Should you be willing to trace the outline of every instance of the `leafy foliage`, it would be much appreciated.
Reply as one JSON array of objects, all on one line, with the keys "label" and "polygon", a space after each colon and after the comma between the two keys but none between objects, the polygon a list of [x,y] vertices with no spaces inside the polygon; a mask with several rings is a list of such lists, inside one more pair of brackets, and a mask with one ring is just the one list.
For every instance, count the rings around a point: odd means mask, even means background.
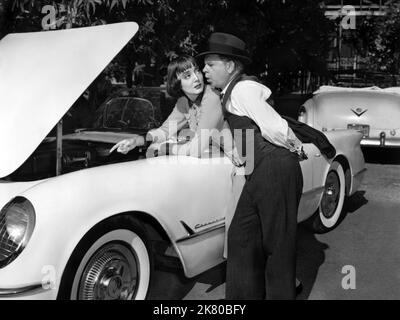
[{"label": "leafy foliage", "polygon": [[[367,48],[364,52],[365,57],[369,59],[370,63],[370,68],[377,71],[388,72],[394,74],[398,74],[400,69],[400,4],[396,1],[389,1],[387,4],[387,11],[386,15],[379,17],[369,17],[363,20],[358,29],[357,37],[362,40],[362,44],[361,49]],[[362,54],[362,50],[358,51]]]},{"label": "leafy foliage", "polygon": [[[117,58],[113,66],[107,71],[113,73],[112,69],[120,71],[123,65],[128,85],[132,84],[132,74],[153,74],[152,83],[161,84],[169,60],[182,53],[194,55],[201,51],[210,33],[214,31],[234,33],[246,41],[254,61],[250,71],[256,75],[267,74],[266,79],[273,88],[279,74],[305,69],[317,72],[325,72],[323,59],[329,49],[328,35],[334,28],[325,17],[316,0],[295,1],[291,0],[238,0],[234,1],[218,0],[75,0],[68,1],[64,0],[53,1],[47,0],[6,0],[8,16],[6,23],[8,32],[36,31],[41,29],[41,22],[44,15],[41,11],[44,5],[53,5],[57,12],[56,28],[67,28],[125,21],[136,21],[140,27],[138,34],[125,48]],[[151,69],[146,71],[143,65]]]}]

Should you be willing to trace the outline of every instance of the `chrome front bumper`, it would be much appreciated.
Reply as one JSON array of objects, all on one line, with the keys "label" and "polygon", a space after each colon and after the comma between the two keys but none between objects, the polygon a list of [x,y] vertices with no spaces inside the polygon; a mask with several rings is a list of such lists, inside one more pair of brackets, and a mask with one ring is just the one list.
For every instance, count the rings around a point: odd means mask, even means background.
[{"label": "chrome front bumper", "polygon": [[48,290],[42,287],[44,286],[40,283],[41,284],[35,284],[23,287],[15,288],[0,288],[0,299],[3,298],[8,298],[21,297],[35,295],[46,291]]}]

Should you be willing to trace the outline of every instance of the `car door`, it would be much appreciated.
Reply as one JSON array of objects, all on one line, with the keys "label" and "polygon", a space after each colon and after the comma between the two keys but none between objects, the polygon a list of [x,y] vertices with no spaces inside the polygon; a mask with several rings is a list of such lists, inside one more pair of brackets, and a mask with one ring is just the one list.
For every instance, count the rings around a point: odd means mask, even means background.
[{"label": "car door", "polygon": [[211,268],[224,260],[223,255],[225,240],[226,220],[232,217],[242,186],[241,181],[244,181],[244,177],[236,176],[235,168],[229,159],[221,155],[214,155],[209,158],[201,158],[183,157],[186,164],[179,163],[179,176],[175,177],[177,185],[176,189],[181,190],[179,206],[184,210],[177,213],[176,220],[182,230],[185,230],[184,235],[178,238],[175,242],[184,262],[186,276],[192,276]]}]

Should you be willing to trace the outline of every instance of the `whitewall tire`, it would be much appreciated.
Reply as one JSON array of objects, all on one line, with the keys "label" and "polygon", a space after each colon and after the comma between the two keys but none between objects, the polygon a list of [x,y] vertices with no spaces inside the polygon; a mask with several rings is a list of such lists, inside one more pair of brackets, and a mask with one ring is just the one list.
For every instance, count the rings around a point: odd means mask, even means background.
[{"label": "whitewall tire", "polygon": [[144,300],[148,293],[152,268],[152,259],[147,240],[142,227],[134,220],[127,218],[123,221],[119,217],[104,221],[90,231],[82,240],[74,251],[61,280],[59,298],[75,300]]},{"label": "whitewall tire", "polygon": [[338,224],[342,215],[343,208],[345,197],[345,177],[342,165],[335,160],[331,165],[325,181],[324,189],[317,212],[311,217],[312,228],[314,232],[321,233],[327,232],[335,228]]}]

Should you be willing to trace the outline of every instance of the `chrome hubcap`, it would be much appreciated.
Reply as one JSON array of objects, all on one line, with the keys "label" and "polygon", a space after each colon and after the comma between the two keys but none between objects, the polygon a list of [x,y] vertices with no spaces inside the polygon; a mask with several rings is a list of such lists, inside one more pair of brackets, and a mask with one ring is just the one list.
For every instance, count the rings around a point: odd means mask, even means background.
[{"label": "chrome hubcap", "polygon": [[137,258],[133,251],[123,244],[117,243],[108,243],[97,251],[89,261],[85,268],[80,281],[78,292],[79,299],[86,300],[129,300],[135,297],[139,280],[139,271]]},{"label": "chrome hubcap", "polygon": [[326,180],[324,193],[321,202],[321,211],[325,218],[331,218],[334,214],[337,208],[339,202],[340,194],[340,183],[339,178],[337,172],[331,171],[328,175]]}]

